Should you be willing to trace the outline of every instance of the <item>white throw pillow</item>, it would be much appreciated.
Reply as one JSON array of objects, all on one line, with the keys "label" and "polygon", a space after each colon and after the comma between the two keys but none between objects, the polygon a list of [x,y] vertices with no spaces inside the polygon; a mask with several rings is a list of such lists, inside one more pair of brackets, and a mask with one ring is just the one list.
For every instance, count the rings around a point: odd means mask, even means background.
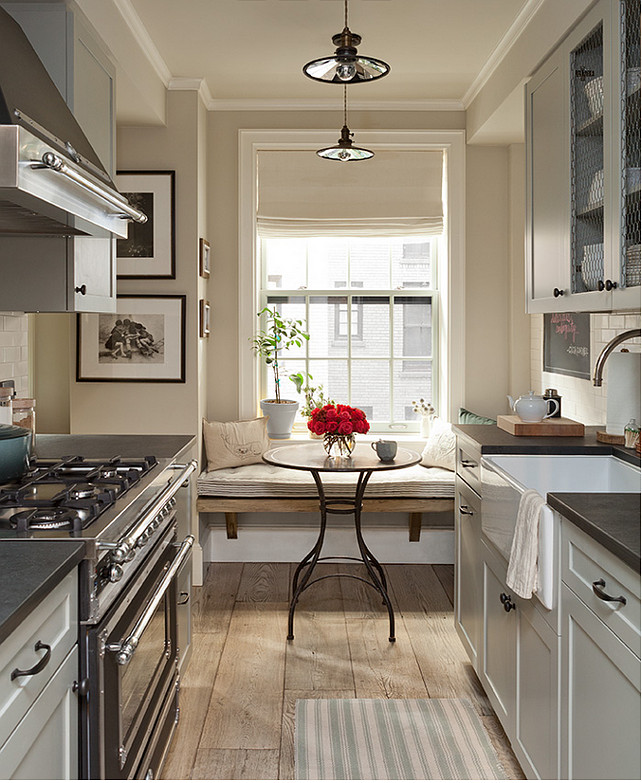
[{"label": "white throw pillow", "polygon": [[422,454],[421,464],[427,467],[440,467],[448,470],[455,471],[455,462],[456,438],[449,423],[443,421],[438,418],[434,418],[432,423],[431,432]]},{"label": "white throw pillow", "polygon": [[262,454],[269,449],[269,440],[266,427],[267,417],[262,417],[253,420],[226,422],[209,422],[203,419],[203,431],[208,471],[262,462]]}]

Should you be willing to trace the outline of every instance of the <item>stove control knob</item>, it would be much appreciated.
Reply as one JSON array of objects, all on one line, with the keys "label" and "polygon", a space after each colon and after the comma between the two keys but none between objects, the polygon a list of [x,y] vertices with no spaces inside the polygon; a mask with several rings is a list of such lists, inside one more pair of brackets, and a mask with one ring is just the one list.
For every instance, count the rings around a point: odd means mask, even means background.
[{"label": "stove control knob", "polygon": [[112,564],[109,569],[109,581],[113,583],[120,581],[122,578],[124,573],[123,569],[120,565],[116,564]]},{"label": "stove control knob", "polygon": [[147,531],[144,531],[138,538],[136,542],[137,547],[142,547],[147,543],[148,537]]}]

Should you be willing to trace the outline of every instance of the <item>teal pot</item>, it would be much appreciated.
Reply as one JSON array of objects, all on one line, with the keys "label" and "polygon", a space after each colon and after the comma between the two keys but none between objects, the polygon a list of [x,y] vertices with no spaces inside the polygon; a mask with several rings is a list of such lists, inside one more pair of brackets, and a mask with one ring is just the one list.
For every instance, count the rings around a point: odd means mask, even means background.
[{"label": "teal pot", "polygon": [[0,428],[0,482],[22,477],[28,470],[32,434],[30,430],[21,427],[2,424]]},{"label": "teal pot", "polygon": [[261,400],[260,405],[262,411],[264,415],[269,417],[267,423],[267,433],[269,438],[274,439],[286,439],[290,438],[293,424],[299,406],[298,402],[289,400],[278,403],[270,400]]}]

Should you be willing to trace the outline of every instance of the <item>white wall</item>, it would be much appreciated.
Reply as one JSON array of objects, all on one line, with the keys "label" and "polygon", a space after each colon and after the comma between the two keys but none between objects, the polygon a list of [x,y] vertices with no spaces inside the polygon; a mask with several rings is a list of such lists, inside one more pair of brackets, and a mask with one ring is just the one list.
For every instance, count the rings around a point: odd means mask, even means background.
[{"label": "white wall", "polygon": [[[606,367],[605,379],[601,387],[594,387],[591,381],[543,371],[543,347],[544,319],[542,315],[532,315],[531,320],[531,388],[540,394],[547,388],[556,388],[562,397],[562,415],[588,425],[604,425],[606,421],[606,410],[608,387],[608,359]],[[591,346],[591,368],[594,368],[596,360],[604,346],[619,333],[632,328],[640,328],[641,319],[639,313],[614,313],[612,314],[592,314],[590,334]],[[640,352],[640,339],[635,339],[618,346],[618,351],[621,347]]]}]

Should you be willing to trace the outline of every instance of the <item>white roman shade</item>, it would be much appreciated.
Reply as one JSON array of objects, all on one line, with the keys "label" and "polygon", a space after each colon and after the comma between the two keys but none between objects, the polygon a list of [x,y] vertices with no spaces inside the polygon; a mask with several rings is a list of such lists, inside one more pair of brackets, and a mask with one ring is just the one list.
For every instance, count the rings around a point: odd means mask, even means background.
[{"label": "white roman shade", "polygon": [[259,235],[263,237],[358,236],[402,236],[435,235],[443,232],[442,184],[443,151],[377,151],[375,157],[365,162],[337,163],[321,159],[311,151],[259,151],[258,156],[258,200],[257,223]]}]

